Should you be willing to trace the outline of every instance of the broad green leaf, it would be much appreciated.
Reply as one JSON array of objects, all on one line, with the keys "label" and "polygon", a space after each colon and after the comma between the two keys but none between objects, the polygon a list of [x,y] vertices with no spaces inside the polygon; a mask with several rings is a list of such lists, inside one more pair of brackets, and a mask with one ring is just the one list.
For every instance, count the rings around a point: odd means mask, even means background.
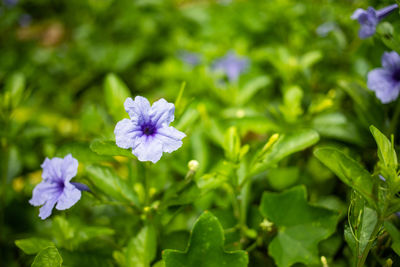
[{"label": "broad green leaf", "polygon": [[102,155],[100,155],[92,151],[89,146],[89,143],[79,142],[75,142],[73,143],[69,143],[62,146],[57,150],[56,156],[60,157],[64,157],[68,154],[70,154],[75,158],[81,163],[91,163],[110,160],[112,158]]},{"label": "broad green leaf", "polygon": [[259,160],[253,165],[252,173],[258,173],[265,170],[270,167],[276,165],[279,161],[288,156],[299,151],[301,151],[313,145],[319,141],[319,136],[317,132],[313,130],[309,129],[300,130],[295,133],[281,135],[277,141],[265,152],[258,156]]},{"label": "broad green leaf", "polygon": [[204,267],[245,267],[248,263],[248,256],[246,251],[237,251],[227,252],[223,250],[224,242],[224,235],[223,230],[217,218],[209,212],[205,211],[196,222],[193,228],[188,247],[186,251],[166,250],[163,251],[163,258],[166,267],[185,267],[189,266]]},{"label": "broad green leaf", "polygon": [[339,83],[340,87],[351,97],[355,104],[356,111],[359,119],[365,126],[365,127],[369,127],[371,124],[376,125],[380,128],[383,124],[383,120],[384,112],[382,106],[377,101],[374,95],[365,88],[354,82],[348,82],[344,80],[340,80]]},{"label": "broad green leaf", "polygon": [[130,97],[130,92],[126,85],[114,74],[111,73],[106,76],[104,83],[104,97],[109,112],[116,122],[128,116],[124,108],[124,103],[127,98]]},{"label": "broad green leaf", "polygon": [[62,266],[62,261],[63,261],[56,247],[52,246],[48,246],[50,247],[45,248],[38,253],[33,262],[31,266],[34,267],[53,267]]},{"label": "broad green leaf", "polygon": [[319,148],[314,151],[314,155],[325,165],[331,170],[346,184],[351,187],[363,196],[372,206],[376,206],[377,201],[377,197],[374,191],[374,181],[371,176],[369,172],[362,167],[359,163],[342,152],[334,148],[324,147],[326,148]]},{"label": "broad green leaf", "polygon": [[267,175],[269,184],[270,184],[273,189],[278,190],[282,190],[287,188],[291,186],[298,180],[299,176],[299,168],[297,167],[288,167],[286,168],[273,168],[269,170]]},{"label": "broad green leaf", "polygon": [[318,251],[318,243],[327,238],[335,231],[338,218],[338,214],[330,210],[320,207],[313,206],[307,203],[306,198],[306,189],[302,186],[298,186],[282,193],[277,193],[265,192],[262,197],[260,208],[261,214],[278,228],[278,233],[269,245],[269,254],[274,258],[275,262],[278,266],[290,266],[295,263],[302,263],[306,265],[318,264],[319,260]]},{"label": "broad green leaf", "polygon": [[33,237],[33,238],[22,239],[18,240],[15,241],[16,246],[20,248],[23,252],[29,255],[38,253],[41,250],[50,246],[54,246],[54,243],[49,240],[40,238]]},{"label": "broad green leaf", "polygon": [[9,107],[14,108],[18,106],[22,99],[23,93],[25,89],[25,76],[21,73],[15,73],[9,77],[6,82],[4,90],[4,101],[7,103],[3,103],[7,106],[11,106]]},{"label": "broad green leaf", "polygon": [[96,226],[89,226],[80,224],[78,221],[71,222],[60,216],[56,216],[53,221],[52,229],[53,237],[56,239],[58,247],[63,247],[70,250],[74,250],[75,248],[79,247],[80,244],[95,238],[98,237],[102,237],[114,234],[114,230],[110,228],[106,227]]},{"label": "broad green leaf", "polygon": [[113,156],[123,156],[133,158],[137,158],[133,155],[131,150],[123,149],[117,146],[115,142],[116,141],[98,140],[94,140],[90,145],[90,149],[100,155]]},{"label": "broad green leaf", "polygon": [[397,159],[397,155],[393,146],[393,145],[386,136],[379,131],[376,127],[372,126],[370,126],[370,130],[372,134],[373,135],[378,147],[378,156],[381,162],[386,166],[390,168],[397,169],[398,162]]},{"label": "broad green leaf", "polygon": [[392,239],[392,244],[391,246],[395,253],[400,256],[400,233],[399,229],[397,229],[395,225],[388,221],[384,221],[384,226],[386,230],[389,234]]},{"label": "broad green leaf", "polygon": [[115,173],[113,169],[105,166],[95,165],[86,166],[86,170],[90,179],[94,185],[106,194],[118,200],[123,201],[127,201],[138,206],[140,204],[133,188],[129,186],[127,182],[121,178]]},{"label": "broad green leaf", "polygon": [[291,86],[287,88],[286,88],[284,93],[283,100],[283,105],[280,106],[280,110],[288,122],[293,122],[297,120],[298,116],[300,116],[303,112],[303,110],[301,104],[303,97],[303,93],[302,89],[298,86]]},{"label": "broad green leaf", "polygon": [[259,90],[263,89],[272,83],[270,77],[266,76],[261,76],[251,80],[247,83],[245,85],[241,91],[239,92],[239,96],[236,101],[237,103],[235,104],[239,105],[242,105],[248,102]]},{"label": "broad green leaf", "polygon": [[349,217],[348,219],[350,224],[345,230],[345,239],[351,249],[356,256],[355,259],[361,259],[363,254],[368,253],[366,249],[369,243],[375,240],[376,236],[373,236],[375,228],[381,226],[377,226],[378,222],[377,212],[373,209],[366,205],[365,199],[356,192],[353,192],[350,209]]},{"label": "broad green leaf", "polygon": [[312,122],[312,126],[321,136],[351,143],[356,144],[361,146],[367,144],[367,136],[363,135],[364,131],[360,127],[357,122],[347,117],[343,114],[339,112],[335,112],[333,113],[327,113],[319,114],[313,118]]},{"label": "broad green leaf", "polygon": [[138,235],[134,237],[130,240],[125,254],[126,256],[126,266],[131,267],[146,267],[150,266],[150,264],[154,259],[156,255],[157,241],[156,234],[155,230],[153,226],[144,226],[138,234]]}]

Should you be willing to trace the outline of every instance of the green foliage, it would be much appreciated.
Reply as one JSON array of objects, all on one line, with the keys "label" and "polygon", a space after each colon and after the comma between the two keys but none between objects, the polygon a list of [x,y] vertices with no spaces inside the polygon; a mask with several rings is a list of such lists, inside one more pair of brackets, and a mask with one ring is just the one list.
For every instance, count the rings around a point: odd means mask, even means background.
[{"label": "green foliage", "polygon": [[129,185],[127,181],[118,176],[111,168],[103,166],[97,165],[90,165],[86,167],[87,173],[94,186],[113,198],[117,200],[122,201],[136,205],[139,205],[139,201],[137,196],[132,186]]},{"label": "green foliage", "polygon": [[260,151],[256,160],[253,168],[254,168],[253,172],[259,172],[273,166],[286,157],[296,152],[303,150],[308,147],[313,145],[318,142],[319,136],[317,132],[313,130],[302,130],[295,133],[281,135],[277,141],[270,147],[265,147]]},{"label": "green foliage", "polygon": [[[136,267],[146,267],[150,266],[156,255],[157,241],[156,237],[156,233],[154,227],[149,225],[150,226],[144,226],[137,235],[130,240],[122,255],[121,262],[119,262],[121,266]],[[118,257],[121,255],[117,253]]]},{"label": "green foliage", "polygon": [[274,259],[278,266],[289,266],[300,262],[307,265],[314,264],[318,264],[319,260],[318,253],[318,243],[328,237],[335,231],[338,218],[336,213],[324,208],[313,206],[307,203],[306,198],[306,188],[299,186],[279,194],[266,192],[263,194],[260,207],[261,214],[278,228],[277,236],[272,240],[268,247],[269,253]]},{"label": "green foliage", "polygon": [[224,242],[224,237],[223,230],[217,218],[210,214],[212,213],[205,211],[198,219],[193,227],[188,247],[186,251],[184,252],[173,250],[165,250],[163,253],[163,258],[166,267],[181,267],[188,266],[211,267],[223,266],[242,267],[247,266],[248,260],[247,252],[239,251],[226,252],[223,248]]},{"label": "green foliage", "polygon": [[63,261],[56,247],[52,246],[50,246],[43,249],[38,253],[33,262],[31,266],[34,267],[56,267],[60,266],[61,267]]},{"label": "green foliage", "polygon": [[108,74],[105,79],[104,84],[104,95],[107,107],[109,112],[113,117],[115,121],[118,121],[128,116],[124,108],[124,103],[127,98],[131,96],[129,90],[123,82],[114,74]]},{"label": "green foliage", "polygon": [[100,155],[111,156],[123,156],[133,158],[135,158],[131,151],[126,149],[123,149],[117,146],[114,141],[102,140],[94,140],[90,145],[90,149]]},{"label": "green foliage", "polygon": [[334,148],[324,147],[326,148],[319,148],[314,151],[314,155],[323,163],[329,168],[346,184],[355,190],[359,193],[368,201],[371,206],[376,207],[377,205],[377,197],[375,193],[375,186],[374,181],[371,176],[369,172],[362,167],[362,165],[357,162],[353,159],[348,156],[344,153]]},{"label": "green foliage", "polygon": [[15,243],[23,252],[30,255],[32,254],[36,254],[42,250],[43,249],[52,246],[54,246],[53,242],[50,241],[46,239],[38,238],[35,237],[31,238],[16,240]]}]

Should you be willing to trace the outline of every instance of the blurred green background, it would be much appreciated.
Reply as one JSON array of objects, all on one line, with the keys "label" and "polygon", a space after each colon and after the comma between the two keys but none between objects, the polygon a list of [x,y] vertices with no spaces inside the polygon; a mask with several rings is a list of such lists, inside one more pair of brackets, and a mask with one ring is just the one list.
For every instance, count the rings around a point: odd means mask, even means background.
[{"label": "blurred green background", "polygon": [[[71,229],[94,225],[114,228],[115,235],[86,240],[74,244],[61,235],[62,229],[67,229],[65,215],[44,221],[38,218],[38,210],[28,203],[33,188],[41,179],[40,165],[46,157],[63,156],[70,151],[81,163],[77,180],[91,184],[83,166],[95,162],[108,162],[122,177],[143,172],[136,161],[121,158],[109,159],[92,152],[88,146],[96,137],[112,141],[114,126],[123,114],[107,95],[107,82],[124,82],[132,96],[143,95],[152,102],[162,97],[174,103],[184,82],[184,94],[176,108],[174,126],[188,134],[182,148],[170,155],[165,155],[153,170],[150,183],[156,195],[187,173],[187,162],[195,158],[201,164],[196,175],[198,179],[220,167],[224,156],[223,144],[224,132],[230,126],[237,126],[243,143],[253,148],[260,148],[273,133],[286,133],[307,127],[314,129],[321,135],[321,142],[347,148],[350,154],[359,155],[371,170],[375,159],[375,145],[367,127],[373,124],[384,131],[388,128],[385,119],[393,113],[393,105],[381,105],[372,93],[366,89],[365,80],[368,71],[379,66],[382,53],[387,50],[380,41],[372,38],[362,41],[357,36],[359,24],[349,18],[355,9],[392,4],[388,1],[319,0],[298,1],[294,0],[209,1],[205,0],[78,0],[61,1],[39,0],[2,0],[0,5],[0,76],[1,114],[0,128],[1,148],[1,199],[0,266],[27,266],[33,260],[14,245],[16,239],[34,236],[52,236],[63,249],[62,255],[66,266],[76,266],[79,254],[80,266],[115,266],[119,259],[112,252],[123,248],[128,237],[137,233],[140,219],[118,205],[105,205],[87,193],[80,202],[67,212]],[[257,206],[263,190],[281,191],[296,184],[307,184],[311,202],[323,202],[345,213],[348,192],[326,168],[313,157],[310,150],[287,159],[272,171],[255,181],[252,203]],[[211,209],[225,227],[229,228],[231,215],[226,200],[229,196],[218,194],[218,188],[203,199],[182,208],[175,222],[159,232],[158,260],[164,248],[185,248],[189,231],[200,210]],[[230,82],[212,67],[215,61],[231,52],[249,60],[249,66],[236,82]],[[346,266],[349,255],[343,242],[343,220],[332,240],[322,249],[334,266]],[[274,266],[265,249],[260,248],[250,253],[250,266]],[[237,248],[237,236],[233,235],[227,238],[227,248]],[[395,14],[387,18],[396,26]],[[196,65],[187,58],[195,57]]]}]

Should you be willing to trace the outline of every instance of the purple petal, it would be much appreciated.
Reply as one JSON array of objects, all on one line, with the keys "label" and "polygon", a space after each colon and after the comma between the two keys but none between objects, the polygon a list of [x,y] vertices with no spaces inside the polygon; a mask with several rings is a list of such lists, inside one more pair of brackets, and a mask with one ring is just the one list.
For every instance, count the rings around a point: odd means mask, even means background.
[{"label": "purple petal", "polygon": [[400,56],[394,51],[390,52],[384,52],[384,53],[381,60],[382,62],[382,66],[386,69],[393,71],[399,70],[400,68]]},{"label": "purple petal", "polygon": [[162,148],[163,152],[167,152],[170,153],[176,150],[182,146],[182,142],[181,139],[183,139],[186,135],[178,130],[171,126],[169,127],[165,127],[158,129],[156,136],[156,137],[162,144]]},{"label": "purple petal", "polygon": [[359,8],[355,10],[351,17],[351,19],[356,20],[358,20],[359,16],[364,13],[367,12],[363,9]]},{"label": "purple petal", "polygon": [[52,212],[52,210],[56,202],[56,199],[50,199],[52,200],[48,200],[39,210],[39,217],[43,220],[50,216]]},{"label": "purple petal", "polygon": [[399,83],[394,80],[390,71],[380,68],[372,70],[368,74],[368,79],[367,84],[368,88],[375,92],[376,96],[381,100],[381,102],[385,104],[393,101],[398,98],[399,92]]},{"label": "purple petal", "polygon": [[62,170],[64,182],[69,182],[72,178],[76,176],[78,168],[78,161],[74,158],[73,158],[71,154],[68,154],[68,155],[64,157],[62,164]]},{"label": "purple petal", "polygon": [[174,113],[175,109],[174,104],[170,103],[169,103],[164,99],[163,98],[153,103],[151,107],[150,114],[151,121],[155,124],[157,128],[162,127],[162,125],[169,125],[174,119]]},{"label": "purple petal", "polygon": [[150,161],[154,163],[155,163],[161,158],[163,150],[162,149],[162,145],[161,141],[154,137],[150,136],[145,136],[140,137],[138,141],[137,140],[138,145],[137,146],[133,148],[132,153],[136,156],[137,156],[140,161]]},{"label": "purple petal", "polygon": [[134,143],[134,140],[138,137],[142,135],[142,132],[140,126],[139,126],[134,122],[128,119],[124,119],[120,121],[119,121],[116,126],[114,132],[116,139],[116,143],[118,147],[125,148],[125,149],[133,147]]},{"label": "purple petal", "polygon": [[127,98],[124,104],[125,109],[126,111],[129,115],[132,121],[137,122],[139,123],[148,121],[149,119],[150,104],[148,100],[145,98],[140,96],[136,96],[134,101],[132,98]]},{"label": "purple petal", "polygon": [[73,185],[69,183],[66,183],[64,189],[62,193],[59,197],[57,201],[56,209],[60,210],[64,210],[69,208],[75,204],[81,197],[81,191],[79,190]]},{"label": "purple petal", "polygon": [[52,199],[59,195],[61,193],[60,189],[57,185],[56,183],[51,183],[44,181],[43,181],[37,185],[36,186],[33,191],[32,197],[29,201],[30,204],[34,206],[40,206],[50,199]]},{"label": "purple petal", "polygon": [[83,191],[91,192],[90,188],[86,185],[81,183],[75,182],[71,182],[71,184],[75,186],[78,190]]},{"label": "purple petal", "polygon": [[61,179],[62,179],[63,175],[62,171],[63,167],[63,160],[64,159],[55,157],[56,158],[48,159],[47,157],[41,166],[43,168],[42,177],[44,180],[55,181]]}]

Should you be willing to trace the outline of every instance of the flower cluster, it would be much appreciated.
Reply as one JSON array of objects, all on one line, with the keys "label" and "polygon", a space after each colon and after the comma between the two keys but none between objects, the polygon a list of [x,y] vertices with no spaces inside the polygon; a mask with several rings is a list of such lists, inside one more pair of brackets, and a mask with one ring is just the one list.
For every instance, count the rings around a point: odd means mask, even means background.
[{"label": "flower cluster", "polygon": [[[382,68],[376,68],[368,73],[367,84],[369,89],[375,92],[377,98],[384,104],[392,102],[398,98],[400,90],[400,56],[394,51],[390,52],[385,52],[382,56],[381,63],[382,61]],[[369,7],[367,10],[359,9],[356,10],[351,17],[353,19],[357,19],[361,26],[359,33],[360,38],[364,39],[375,34],[377,24],[385,17],[399,7],[397,4],[393,4],[376,11],[373,7]]]}]

